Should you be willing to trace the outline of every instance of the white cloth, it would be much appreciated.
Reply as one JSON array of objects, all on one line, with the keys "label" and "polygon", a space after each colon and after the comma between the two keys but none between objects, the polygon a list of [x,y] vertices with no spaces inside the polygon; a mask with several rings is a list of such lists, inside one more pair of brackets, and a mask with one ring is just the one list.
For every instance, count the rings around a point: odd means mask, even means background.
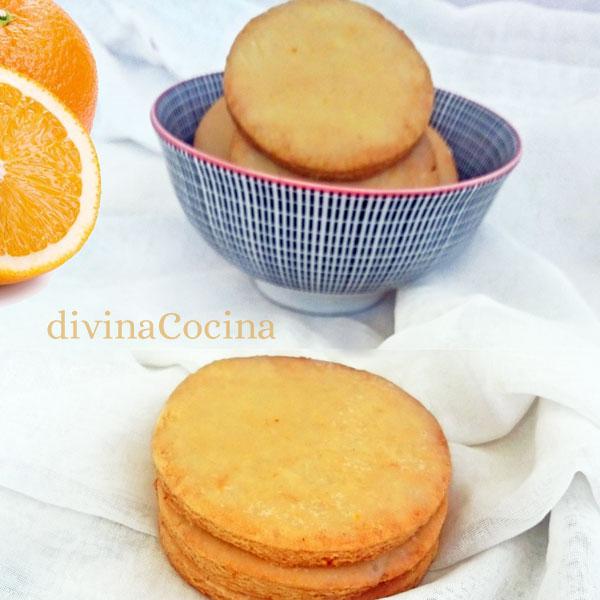
[{"label": "white cloth", "polygon": [[[598,150],[600,139],[600,16],[510,3],[497,3],[460,10],[440,0],[372,0],[372,4],[405,28],[429,60],[436,83],[484,102],[510,117],[523,135],[526,153],[470,248],[458,259],[361,316],[325,319],[296,315],[267,303],[244,276],[208,249],[182,215],[173,194],[148,121],[149,104],[161,89],[183,77],[220,69],[235,31],[269,3],[260,0],[160,3],[149,0],[62,1],[87,31],[99,64],[101,95],[95,133],[103,169],[103,208],[96,231],[82,252],[60,270],[32,284],[0,291],[0,599],[148,598],[160,600],[198,597],[173,574],[157,546],[149,443],[153,422],[168,393],[187,372],[212,359],[231,354],[264,352],[302,354],[338,360],[386,375],[423,401],[439,418],[451,442],[454,467],[450,514],[438,560],[423,586],[405,595],[407,599],[480,600],[498,599],[591,600],[600,597],[600,371],[600,230]],[[257,345],[199,341],[176,345],[156,342],[56,341],[48,339],[45,328],[61,309],[78,310],[81,318],[100,319],[108,308],[115,318],[153,318],[172,309],[186,318],[219,319],[228,308],[238,318],[273,319],[279,339]]]}]

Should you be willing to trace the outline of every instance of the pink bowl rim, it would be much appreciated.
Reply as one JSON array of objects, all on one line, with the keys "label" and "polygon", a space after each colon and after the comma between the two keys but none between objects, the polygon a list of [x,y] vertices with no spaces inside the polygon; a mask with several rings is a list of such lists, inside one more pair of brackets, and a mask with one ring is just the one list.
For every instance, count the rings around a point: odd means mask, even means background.
[{"label": "pink bowl rim", "polygon": [[500,167],[488,173],[449,185],[421,188],[397,188],[389,189],[367,188],[359,188],[329,183],[310,182],[276,176],[245,168],[203,152],[190,145],[171,134],[161,123],[157,115],[157,109],[163,98],[180,86],[195,80],[215,75],[221,75],[220,71],[183,80],[169,87],[161,93],[153,103],[150,113],[151,124],[161,139],[181,151],[198,160],[209,163],[236,174],[272,183],[331,194],[339,194],[370,197],[376,196],[383,197],[397,196],[403,198],[427,195],[452,193],[479,186],[497,180],[510,173],[517,165],[521,159],[523,150],[522,140],[517,130],[510,122],[495,111],[477,102],[459,94],[440,88],[435,89],[460,98],[494,115],[506,125],[516,140],[516,149],[513,157]]}]

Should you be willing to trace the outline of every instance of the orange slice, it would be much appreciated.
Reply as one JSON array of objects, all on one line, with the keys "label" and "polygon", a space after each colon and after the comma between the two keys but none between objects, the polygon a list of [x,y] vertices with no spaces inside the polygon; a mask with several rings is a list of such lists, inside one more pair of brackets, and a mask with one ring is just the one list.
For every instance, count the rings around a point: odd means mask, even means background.
[{"label": "orange slice", "polygon": [[90,235],[97,217],[100,195],[100,174],[97,156],[92,141],[78,120],[58,98],[32,80],[0,66],[0,284],[22,281],[46,272],[62,264],[79,250]]}]

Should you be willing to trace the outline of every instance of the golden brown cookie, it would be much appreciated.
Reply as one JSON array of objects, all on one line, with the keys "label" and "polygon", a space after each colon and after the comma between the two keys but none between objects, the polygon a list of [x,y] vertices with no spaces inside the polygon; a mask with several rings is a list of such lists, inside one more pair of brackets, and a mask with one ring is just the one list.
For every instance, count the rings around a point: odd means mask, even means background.
[{"label": "golden brown cookie", "polygon": [[[370,178],[351,182],[343,182],[346,187],[378,189],[399,189],[422,188],[437,186],[440,182],[438,172],[436,168],[436,159],[428,136],[423,135],[407,156],[391,167]],[[252,145],[237,129],[233,136],[230,151],[230,160],[235,164],[262,173],[290,179],[307,180],[273,161]]]},{"label": "golden brown cookie", "polygon": [[439,542],[437,542],[432,550],[409,572],[391,580],[382,583],[372,589],[367,591],[356,597],[348,600],[375,600],[401,593],[414,588],[422,581],[436,556],[439,548]]},{"label": "golden brown cookie", "polygon": [[354,180],[368,177],[395,163],[409,151],[424,132],[432,111],[434,94],[429,70],[424,60],[406,35],[373,9],[351,0],[293,0],[270,10],[249,22],[236,39],[228,56],[224,80],[225,95],[229,109],[236,123],[263,153],[292,170],[313,179],[332,180]]},{"label": "golden brown cookie", "polygon": [[440,182],[438,172],[436,168],[436,161],[434,152],[428,136],[423,135],[407,156],[391,167],[368,179],[349,184],[360,188],[381,189],[401,189],[424,188],[437,186]]},{"label": "golden brown cookie", "polygon": [[245,138],[245,136],[236,128],[232,138],[229,150],[230,161],[239,166],[260,173],[289,179],[306,180],[306,178],[289,170],[285,167],[276,163],[264,154]]},{"label": "golden brown cookie", "polygon": [[447,493],[451,471],[447,442],[437,421],[420,403],[392,383],[373,374],[333,363],[301,358],[264,356],[223,360],[208,365],[186,379],[171,395],[159,418],[153,438],[153,458],[159,477],[187,518],[216,537],[273,562],[294,566],[336,565],[366,560],[405,542],[434,515]]},{"label": "golden brown cookie", "polygon": [[[186,582],[213,600],[246,600],[251,599],[270,600],[274,597],[268,595],[254,595],[233,590],[221,584],[216,583],[189,558],[178,545],[176,541],[164,524],[159,522],[159,536],[161,544],[169,561],[173,567]],[[373,600],[411,589],[420,583],[436,555],[438,548],[438,542],[434,546],[413,569],[368,590],[354,594],[343,594],[336,597],[341,600]]]},{"label": "golden brown cookie", "polygon": [[235,129],[235,125],[230,115],[223,97],[220,97],[204,115],[200,122],[195,134],[194,141],[194,146],[199,150],[218,158],[225,160],[229,160],[229,150],[233,134]]},{"label": "golden brown cookie", "polygon": [[265,596],[280,600],[300,600],[306,598],[325,600],[368,590],[413,569],[437,542],[447,511],[446,499],[431,520],[420,529],[406,543],[371,560],[337,567],[287,567],[266,561],[216,538],[188,521],[179,511],[173,498],[169,497],[161,484],[157,481],[157,491],[160,519],[179,547],[212,581],[242,593]]},{"label": "golden brown cookie", "polygon": [[429,140],[434,151],[439,179],[439,183],[443,185],[455,183],[459,180],[457,170],[452,151],[441,135],[432,127],[428,127],[426,135]]},{"label": "golden brown cookie", "polygon": [[180,551],[173,538],[161,522],[159,525],[159,539],[164,552],[175,571],[190,585],[212,600],[248,600],[248,596],[233,592],[219,586],[208,579],[205,574],[201,572],[195,564]]}]

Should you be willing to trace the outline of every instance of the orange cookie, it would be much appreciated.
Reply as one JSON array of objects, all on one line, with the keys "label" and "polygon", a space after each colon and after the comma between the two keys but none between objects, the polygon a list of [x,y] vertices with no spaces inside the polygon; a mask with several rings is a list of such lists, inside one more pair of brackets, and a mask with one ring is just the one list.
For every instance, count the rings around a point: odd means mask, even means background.
[{"label": "orange cookie", "polygon": [[182,553],[171,535],[161,522],[159,525],[159,537],[161,545],[170,563],[177,573],[191,586],[212,600],[249,600],[247,595],[244,595],[230,591],[210,581],[202,571],[188,558]]},{"label": "orange cookie", "polygon": [[273,161],[250,143],[237,128],[233,134],[229,151],[230,161],[237,165],[251,170],[260,173],[291,179],[303,180],[306,181],[306,178],[289,170]]},{"label": "orange cookie", "polygon": [[406,35],[373,9],[351,0],[291,0],[250,21],[235,40],[227,61],[224,82],[225,95],[229,109],[236,123],[263,153],[292,170],[313,179],[349,181],[368,177],[395,163],[407,154],[424,132],[432,111],[434,94],[429,70],[424,60]]},{"label": "orange cookie", "polygon": [[446,499],[430,521],[402,546],[393,549],[371,560],[337,567],[287,567],[266,561],[218,539],[191,523],[179,512],[175,500],[168,495],[161,484],[157,481],[157,490],[160,519],[179,547],[209,579],[239,592],[285,600],[301,600],[308,597],[326,600],[365,591],[397,577],[413,568],[430,552],[437,542],[447,511]]},{"label": "orange cookie", "polygon": [[439,175],[436,169],[436,160],[433,148],[428,136],[423,135],[407,156],[391,167],[368,179],[349,184],[361,188],[386,189],[402,189],[434,187],[440,183]]},{"label": "orange cookie", "polygon": [[225,160],[229,160],[229,149],[231,144],[231,140],[235,130],[235,125],[229,113],[225,100],[221,96],[204,115],[196,131],[194,139],[194,146],[199,150],[218,158]]},{"label": "orange cookie", "polygon": [[439,542],[437,542],[433,549],[409,572],[391,580],[382,583],[370,590],[347,600],[376,600],[380,598],[384,598],[407,591],[416,587],[423,579],[436,556],[439,548]]},{"label": "orange cookie", "polygon": [[390,382],[376,375],[337,364],[301,358],[260,356],[217,361],[192,374],[173,392],[158,420],[153,439],[153,457],[159,478],[187,519],[218,538],[269,561],[291,566],[330,566],[368,560],[407,542],[436,513],[447,493],[452,469],[446,438],[434,417],[415,399]]},{"label": "orange cookie", "polygon": [[452,151],[441,135],[432,127],[428,127],[426,135],[430,142],[434,152],[440,184],[442,185],[456,183],[459,179]]},{"label": "orange cookie", "polygon": [[[422,136],[415,146],[408,155],[391,167],[370,178],[357,181],[343,182],[346,187],[381,189],[403,189],[432,187],[440,184],[439,176],[436,166],[436,158],[428,136]],[[273,161],[248,142],[237,129],[233,136],[230,151],[230,160],[237,165],[262,173],[290,179],[307,180]]]},{"label": "orange cookie", "polygon": [[[224,585],[212,581],[181,549],[162,521],[159,525],[159,535],[161,544],[170,563],[182,578],[193,587],[213,600],[247,600],[251,599],[264,600],[273,600],[271,595],[252,595],[230,589]],[[344,595],[336,596],[341,600],[374,600],[414,588],[423,578],[437,553],[438,547],[437,542],[423,559],[411,570],[395,578],[378,585],[371,589],[357,594]]]}]

